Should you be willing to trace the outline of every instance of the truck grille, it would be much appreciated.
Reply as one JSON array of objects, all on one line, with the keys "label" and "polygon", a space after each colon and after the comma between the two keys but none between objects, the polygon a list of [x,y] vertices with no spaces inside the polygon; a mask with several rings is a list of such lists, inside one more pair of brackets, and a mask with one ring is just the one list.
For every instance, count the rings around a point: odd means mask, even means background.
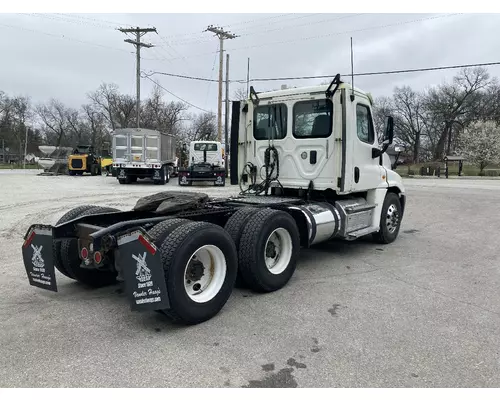
[{"label": "truck grille", "polygon": [[71,162],[71,168],[75,169],[79,169],[83,167],[83,163],[82,159],[72,159]]}]

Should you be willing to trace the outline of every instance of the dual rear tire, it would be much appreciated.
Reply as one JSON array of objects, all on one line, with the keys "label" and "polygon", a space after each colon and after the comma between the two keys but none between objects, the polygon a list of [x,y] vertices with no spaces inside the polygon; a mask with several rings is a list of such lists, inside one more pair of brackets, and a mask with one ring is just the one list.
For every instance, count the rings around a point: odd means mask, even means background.
[{"label": "dual rear tire", "polygon": [[172,320],[188,324],[197,324],[213,318],[227,302],[238,278],[240,285],[259,292],[272,292],[285,286],[292,276],[296,267],[300,244],[298,228],[293,218],[286,212],[268,209],[245,209],[236,212],[228,221],[225,228],[206,222],[196,222],[176,218],[163,221],[149,230],[148,234],[155,244],[160,249],[170,307],[160,311]]},{"label": "dual rear tire", "polygon": [[238,286],[246,287],[258,292],[270,292],[280,289],[286,285],[295,271],[300,249],[300,239],[299,230],[294,219],[287,212],[270,209],[242,208],[232,215],[226,223],[225,228],[230,234],[238,250]]},{"label": "dual rear tire", "polygon": [[237,253],[235,245],[229,234],[220,226],[205,222],[196,222],[175,218],[159,223],[147,233],[160,249],[162,262],[170,305],[170,309],[159,310],[173,321],[181,322],[188,325],[200,323],[212,318],[219,313],[229,298],[235,283],[237,272]]}]

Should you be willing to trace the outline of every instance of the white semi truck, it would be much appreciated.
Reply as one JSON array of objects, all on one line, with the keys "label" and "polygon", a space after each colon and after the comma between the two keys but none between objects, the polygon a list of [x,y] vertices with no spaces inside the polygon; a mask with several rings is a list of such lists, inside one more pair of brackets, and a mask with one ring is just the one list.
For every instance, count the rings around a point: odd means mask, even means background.
[{"label": "white semi truck", "polygon": [[113,145],[113,167],[116,176],[120,184],[127,184],[136,182],[139,179],[152,179],[155,184],[163,185],[169,182],[171,173],[176,170],[176,140],[174,135],[167,134],[156,130],[131,128],[123,128],[112,131]]},{"label": "white semi truck", "polygon": [[222,148],[222,143],[215,141],[192,141],[190,144],[188,166],[187,168],[178,168],[178,182],[180,186],[191,186],[193,182],[208,181],[213,182],[214,186],[225,186],[225,171]]},{"label": "white semi truck", "polygon": [[330,85],[259,93],[251,89],[250,100],[233,103],[231,134],[231,184],[241,186],[241,195],[224,198],[211,198],[205,194],[184,191],[164,192],[141,198],[132,210],[125,211],[89,205],[77,207],[61,217],[55,226],[35,224],[27,231],[22,249],[27,275],[31,285],[57,292],[55,269],[66,276],[92,286],[101,286],[121,282],[133,310],[154,310],[185,324],[196,324],[214,317],[225,305],[237,281],[257,292],[271,292],[283,288],[293,276],[301,249],[334,239],[351,240],[371,236],[377,243],[389,244],[397,239],[405,209],[406,197],[402,179],[391,167],[386,151],[393,138],[393,120],[389,116],[381,141],[374,127],[371,95],[342,82],[337,75]]}]

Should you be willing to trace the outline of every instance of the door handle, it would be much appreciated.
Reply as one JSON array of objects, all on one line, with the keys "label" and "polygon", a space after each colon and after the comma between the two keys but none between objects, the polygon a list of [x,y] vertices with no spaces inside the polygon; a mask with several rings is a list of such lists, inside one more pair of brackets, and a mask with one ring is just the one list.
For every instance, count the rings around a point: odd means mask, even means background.
[{"label": "door handle", "polygon": [[355,167],[354,171],[354,175],[355,183],[358,183],[359,181],[360,175],[360,171],[358,167]]},{"label": "door handle", "polygon": [[315,163],[316,165],[317,159],[317,151],[313,150],[311,151],[310,152],[310,164],[314,165]]}]

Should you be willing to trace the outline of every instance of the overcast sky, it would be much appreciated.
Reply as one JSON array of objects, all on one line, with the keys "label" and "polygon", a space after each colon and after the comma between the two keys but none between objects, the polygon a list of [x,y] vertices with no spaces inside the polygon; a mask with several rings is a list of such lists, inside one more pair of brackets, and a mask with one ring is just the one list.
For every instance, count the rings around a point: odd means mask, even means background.
[{"label": "overcast sky", "polygon": [[[124,42],[127,36],[115,29],[120,26],[156,27],[158,35],[151,33],[144,36],[143,41],[153,43],[156,47],[142,50],[142,70],[173,73],[218,79],[218,41],[210,32],[202,32],[211,24],[224,27],[240,37],[225,41],[225,49],[230,55],[230,79],[246,79],[248,56],[250,60],[250,77],[255,78],[345,74],[350,73],[350,36],[354,42],[354,72],[368,72],[500,61],[500,14],[204,14],[0,14],[0,32],[5,40],[0,40],[0,90],[12,95],[30,95],[34,103],[46,101],[53,97],[72,107],[78,107],[87,101],[86,94],[105,82],[118,84],[122,92],[135,96],[135,51],[133,46]],[[395,86],[410,85],[416,89],[423,89],[451,78],[458,70],[355,78],[355,85],[377,97],[391,94]],[[217,84],[156,75],[159,82],[174,94],[201,108],[216,111],[217,103]],[[257,91],[279,88],[281,84],[302,86],[318,84],[320,79],[253,83]],[[151,91],[153,83],[142,78],[142,97]],[[491,75],[500,76],[500,66],[489,67]],[[233,83],[230,90],[231,94],[241,85]],[[164,98],[175,100],[170,94]]]}]

